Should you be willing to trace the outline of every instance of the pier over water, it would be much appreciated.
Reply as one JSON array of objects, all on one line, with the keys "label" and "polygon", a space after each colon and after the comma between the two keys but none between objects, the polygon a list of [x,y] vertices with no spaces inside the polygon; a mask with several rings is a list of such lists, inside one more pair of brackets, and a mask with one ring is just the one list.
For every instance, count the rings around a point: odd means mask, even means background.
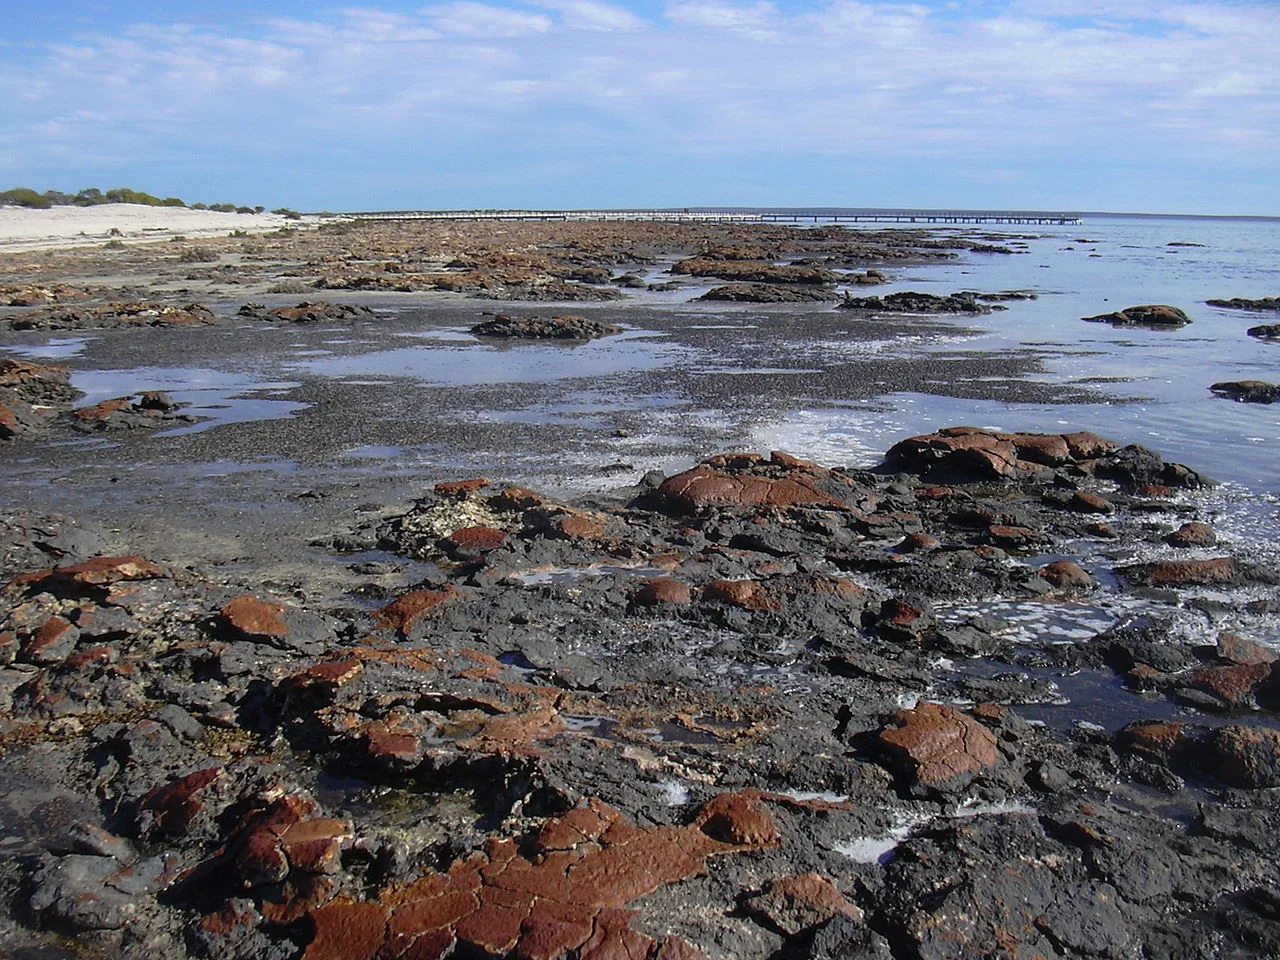
[{"label": "pier over water", "polygon": [[810,209],[740,211],[736,210],[658,209],[636,210],[524,210],[386,211],[351,213],[345,215],[363,220],[510,221],[641,221],[664,222],[819,223],[907,223],[927,225],[946,224],[1002,224],[1069,225],[1083,223],[1079,214],[1037,212],[858,209]]}]

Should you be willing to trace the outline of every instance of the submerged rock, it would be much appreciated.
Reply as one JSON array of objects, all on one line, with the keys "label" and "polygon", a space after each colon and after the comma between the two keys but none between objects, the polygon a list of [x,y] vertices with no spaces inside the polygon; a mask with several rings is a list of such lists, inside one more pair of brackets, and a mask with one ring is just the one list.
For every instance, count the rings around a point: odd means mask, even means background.
[{"label": "submerged rock", "polygon": [[8,325],[12,330],[51,330],[158,327],[175,327],[213,324],[219,320],[207,307],[196,304],[181,306],[152,302],[117,302],[98,307],[51,307],[9,318]]},{"label": "submerged rock", "polygon": [[1143,305],[1126,308],[1112,313],[1082,318],[1089,322],[1107,323],[1116,326],[1132,326],[1156,328],[1174,328],[1189,324],[1191,320],[1183,310],[1169,305]]},{"label": "submerged rock", "polygon": [[1212,384],[1209,389],[1217,395],[1239,402],[1269,404],[1280,400],[1280,385],[1257,380],[1245,380],[1241,381],[1226,381]]},{"label": "submerged rock", "polygon": [[298,323],[339,322],[373,316],[373,310],[364,306],[348,304],[334,304],[323,301],[304,301],[293,307],[278,307],[270,308],[254,303],[242,305],[237,312],[237,316],[255,320],[270,322],[284,321]]},{"label": "submerged rock", "polygon": [[831,301],[837,299],[834,289],[826,286],[804,286],[762,283],[737,283],[714,288],[696,299],[706,301],[747,302],[752,303],[790,303]]},{"label": "submerged rock", "polygon": [[702,257],[694,257],[677,262],[670,269],[671,274],[718,278],[731,281],[765,284],[800,284],[828,286],[840,279],[834,271],[810,266],[778,265],[766,262],[713,259]]},{"label": "submerged rock", "polygon": [[178,413],[183,404],[178,404],[166,393],[159,391],[147,391],[139,394],[103,401],[93,406],[74,410],[68,414],[68,420],[74,428],[82,432],[129,430],[141,428],[153,428],[172,422],[194,422],[196,418],[189,415]]},{"label": "submerged rock", "polygon": [[621,327],[575,315],[561,315],[548,318],[539,317],[517,318],[501,314],[473,326],[470,331],[473,335],[486,337],[528,339],[588,340],[621,333]]},{"label": "submerged rock", "polygon": [[932,314],[964,314],[975,315],[989,313],[994,309],[1005,309],[1001,307],[993,307],[979,301],[977,294],[962,292],[943,297],[931,294],[906,291],[880,297],[854,297],[847,294],[838,306],[842,309],[847,309],[893,313]]},{"label": "submerged rock", "polygon": [[1223,308],[1256,311],[1280,311],[1280,297],[1267,297],[1256,299],[1239,298],[1219,299],[1212,299],[1205,301],[1209,305]]}]

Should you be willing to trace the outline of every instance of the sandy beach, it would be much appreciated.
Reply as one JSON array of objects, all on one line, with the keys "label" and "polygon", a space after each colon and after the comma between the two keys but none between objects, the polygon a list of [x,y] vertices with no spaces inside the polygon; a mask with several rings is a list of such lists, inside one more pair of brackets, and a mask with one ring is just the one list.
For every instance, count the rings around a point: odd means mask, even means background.
[{"label": "sandy beach", "polygon": [[126,243],[169,239],[174,236],[205,237],[224,235],[236,230],[252,233],[260,233],[286,226],[314,224],[319,218],[309,217],[303,221],[291,220],[277,213],[245,214],[131,204],[105,204],[88,207],[58,206],[47,209],[0,207],[0,251],[14,252],[52,248],[94,246],[116,237]]}]

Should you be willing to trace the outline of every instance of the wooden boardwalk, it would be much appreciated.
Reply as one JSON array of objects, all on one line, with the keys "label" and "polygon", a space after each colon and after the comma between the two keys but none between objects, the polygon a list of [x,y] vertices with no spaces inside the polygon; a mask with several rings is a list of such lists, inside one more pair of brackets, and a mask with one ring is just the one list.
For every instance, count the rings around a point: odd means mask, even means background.
[{"label": "wooden boardwalk", "polygon": [[635,221],[668,222],[794,223],[805,222],[860,223],[1071,225],[1083,223],[1080,215],[1034,212],[858,210],[832,213],[776,212],[733,213],[712,211],[656,210],[592,210],[562,211],[540,210],[392,211],[352,213],[344,215],[362,220],[415,221]]}]

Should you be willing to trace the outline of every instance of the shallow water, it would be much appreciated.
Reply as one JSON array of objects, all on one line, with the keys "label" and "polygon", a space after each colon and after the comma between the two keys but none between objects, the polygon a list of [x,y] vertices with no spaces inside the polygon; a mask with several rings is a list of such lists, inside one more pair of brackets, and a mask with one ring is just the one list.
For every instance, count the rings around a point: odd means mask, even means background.
[{"label": "shallow water", "polygon": [[[11,335],[0,351],[68,363],[87,403],[144,390],[166,390],[200,419],[144,438],[108,436],[59,442],[37,458],[15,457],[0,475],[0,486],[22,492],[61,476],[218,476],[234,461],[310,483],[337,473],[346,482],[481,474],[566,494],[616,489],[651,469],[678,470],[707,454],[732,449],[780,450],[829,464],[871,466],[902,437],[961,423],[1013,431],[1091,430],[1121,442],[1139,442],[1227,482],[1207,502],[1219,535],[1260,563],[1280,562],[1280,407],[1237,403],[1212,396],[1207,385],[1223,379],[1280,379],[1280,344],[1259,343],[1244,334],[1262,315],[1207,307],[1206,298],[1280,294],[1280,222],[1099,218],[1071,227],[957,228],[954,233],[1023,250],[1013,255],[967,253],[952,263],[886,269],[893,282],[865,293],[1029,290],[1039,296],[984,317],[868,317],[823,304],[767,306],[690,302],[702,288],[640,293],[619,304],[578,304],[566,309],[624,325],[624,334],[586,343],[494,342],[466,332],[494,304],[434,299],[381,304],[374,317],[317,327],[252,324],[136,335],[128,331]],[[1195,322],[1177,331],[1116,329],[1079,318],[1150,301],[1186,309]],[[1108,600],[1095,618],[1066,629],[1072,637],[1128,610]],[[518,304],[503,309],[525,315],[564,312],[561,305]],[[1114,558],[1099,556],[1097,570],[1109,570]]]}]

